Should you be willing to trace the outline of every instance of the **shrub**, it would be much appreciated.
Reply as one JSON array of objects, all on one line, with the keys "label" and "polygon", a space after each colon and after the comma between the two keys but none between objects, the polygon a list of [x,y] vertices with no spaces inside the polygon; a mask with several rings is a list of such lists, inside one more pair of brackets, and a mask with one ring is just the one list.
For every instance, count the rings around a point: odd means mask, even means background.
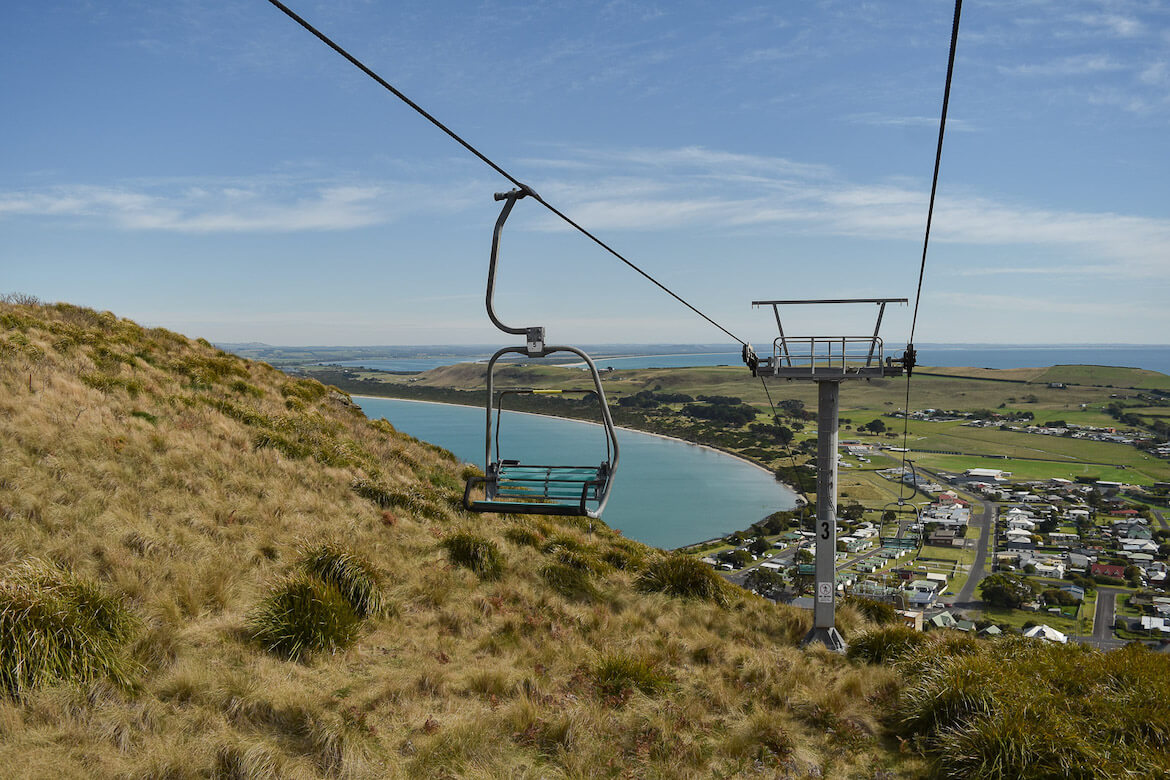
[{"label": "shrub", "polygon": [[1049,713],[1041,713],[1030,701],[1005,701],[995,714],[981,714],[968,720],[961,728],[949,729],[941,737],[939,747],[944,776],[991,780],[995,778],[1091,778],[1120,776],[1119,767],[1107,767],[1106,758],[1087,738],[1064,722],[1054,723]]},{"label": "shrub", "polygon": [[556,561],[572,568],[591,574],[598,574],[605,570],[606,565],[589,552],[584,550],[577,551],[564,549],[555,549],[552,554]]},{"label": "shrub", "polygon": [[95,585],[76,578],[68,572],[48,562],[32,559],[13,567],[0,581],[0,690],[18,697],[28,691],[52,682],[85,682],[105,677],[120,685],[128,685],[137,667],[123,654],[123,648],[137,627],[137,622],[120,599],[106,594]]},{"label": "shrub", "polygon": [[652,695],[665,690],[671,682],[669,677],[658,669],[656,664],[649,659],[622,652],[605,655],[598,659],[592,671],[592,677],[598,693],[606,697],[624,697],[631,691],[636,689],[648,695]]},{"label": "shrub", "polygon": [[563,563],[551,563],[541,568],[540,573],[542,580],[557,592],[566,598],[577,601],[586,601],[594,599],[597,595],[597,591],[590,579],[588,572]]},{"label": "shrub", "polygon": [[265,392],[258,387],[243,380],[235,380],[230,385],[230,389],[234,392],[239,394],[256,398],[261,398]]},{"label": "shrub", "polygon": [[357,495],[372,502],[381,509],[400,509],[432,519],[443,520],[448,518],[448,512],[417,489],[408,487],[403,489],[391,488],[369,479],[357,478],[351,484],[351,488]]},{"label": "shrub", "polygon": [[386,606],[381,589],[380,578],[375,568],[365,559],[337,545],[327,543],[305,552],[302,563],[306,571],[319,578],[322,582],[334,586],[346,600],[359,618],[383,615]]},{"label": "shrub", "polygon": [[852,639],[847,652],[848,658],[878,664],[897,659],[909,650],[922,646],[927,640],[925,635],[909,627],[908,626],[885,626],[865,633]]},{"label": "shrub", "polygon": [[900,619],[896,609],[893,605],[867,598],[855,596],[851,596],[845,601],[864,615],[867,619],[880,625],[885,625],[899,623]]},{"label": "shrub", "polygon": [[504,535],[507,540],[519,546],[540,547],[543,541],[543,537],[535,530],[526,526],[518,525],[514,525],[505,530]]},{"label": "shrub", "polygon": [[327,387],[316,380],[305,378],[289,382],[282,386],[281,393],[285,398],[295,398],[305,402],[313,403],[324,397],[328,391]]},{"label": "shrub", "polygon": [[503,570],[502,555],[494,542],[468,532],[457,532],[447,536],[441,543],[446,550],[452,563],[470,569],[483,579],[490,580],[499,578]]},{"label": "shrub", "polygon": [[607,564],[619,570],[636,570],[641,568],[644,563],[645,557],[641,552],[621,547],[612,547],[603,553],[602,560]]},{"label": "shrub", "polygon": [[723,605],[727,603],[727,584],[712,569],[695,558],[682,554],[668,554],[653,561],[637,576],[636,587],[643,592],[660,592],[673,596],[706,600]]},{"label": "shrub", "polygon": [[310,653],[320,651],[334,651],[348,647],[356,639],[360,626],[360,619],[348,601],[336,587],[304,573],[291,577],[276,586],[254,611],[249,621],[252,638],[267,650],[290,660],[297,660]]}]

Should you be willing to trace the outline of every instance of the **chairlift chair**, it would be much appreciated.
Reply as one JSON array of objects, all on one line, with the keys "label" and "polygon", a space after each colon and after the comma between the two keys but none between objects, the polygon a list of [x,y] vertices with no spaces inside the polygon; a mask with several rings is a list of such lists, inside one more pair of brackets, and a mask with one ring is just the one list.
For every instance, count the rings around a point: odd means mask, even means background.
[{"label": "chairlift chair", "polygon": [[[922,525],[922,515],[921,508],[903,499],[897,501],[885,504],[880,511],[879,541],[883,547],[901,547],[905,549],[910,549],[911,545],[905,545],[889,542],[903,539],[900,534],[901,520],[898,520],[899,534],[894,537],[883,537],[880,531],[884,530],[885,522],[884,518],[887,512],[892,512],[896,515],[912,515],[916,524]],[[921,540],[921,534],[917,541],[912,547],[919,547]]]},{"label": "chairlift chair", "polygon": [[[462,505],[469,511],[570,516],[600,517],[608,500],[618,462],[619,450],[615,430],[597,368],[589,355],[576,347],[545,345],[544,327],[513,328],[502,323],[494,312],[493,297],[502,228],[517,200],[534,193],[526,187],[495,195],[496,201],[506,201],[494,228],[487,285],[486,306],[489,319],[504,333],[526,336],[526,345],[505,347],[497,351],[488,362],[485,446],[485,475],[467,478]],[[501,456],[499,431],[503,423],[503,400],[510,395],[557,395],[578,393],[595,396],[599,406],[601,426],[604,432],[606,456],[598,465],[555,465],[535,464]],[[495,370],[501,357],[513,352],[530,358],[542,358],[558,352],[573,353],[585,363],[593,381],[592,389],[495,389]],[[483,485],[483,499],[472,497]]]}]

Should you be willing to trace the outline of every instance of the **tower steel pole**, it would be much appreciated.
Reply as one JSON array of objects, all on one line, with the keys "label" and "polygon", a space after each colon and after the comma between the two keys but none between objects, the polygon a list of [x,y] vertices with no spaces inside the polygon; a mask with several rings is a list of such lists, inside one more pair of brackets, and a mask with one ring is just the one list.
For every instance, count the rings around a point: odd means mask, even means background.
[{"label": "tower steel pole", "polygon": [[838,472],[837,459],[840,380],[817,380],[818,392],[818,426],[817,483],[814,609],[814,625],[801,644],[820,642],[833,651],[844,652],[846,644],[835,626],[836,575],[835,568],[836,538],[836,511]]}]

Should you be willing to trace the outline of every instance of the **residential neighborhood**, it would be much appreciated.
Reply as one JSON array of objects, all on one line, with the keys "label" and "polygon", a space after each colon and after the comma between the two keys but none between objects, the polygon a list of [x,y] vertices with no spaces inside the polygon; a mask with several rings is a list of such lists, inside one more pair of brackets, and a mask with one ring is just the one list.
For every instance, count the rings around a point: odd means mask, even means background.
[{"label": "residential neighborhood", "polygon": [[[839,598],[864,598],[894,605],[908,625],[919,630],[954,630],[992,637],[1011,632],[1049,642],[1079,641],[1106,647],[1136,640],[1170,644],[1170,593],[1167,589],[1170,548],[1169,510],[1144,502],[1149,492],[1123,483],[1097,480],[1080,482],[1068,479],[1018,480],[1007,470],[972,468],[960,473],[928,473],[895,466],[879,472],[889,481],[912,485],[929,498],[914,505],[880,511],[846,503],[838,507],[836,567]],[[757,526],[755,537],[729,537],[727,547],[702,558],[730,578],[770,598],[810,603],[815,516],[807,506],[800,512],[778,513]],[[842,463],[870,458],[873,449],[855,442],[842,442]],[[1018,599],[1004,598],[999,592],[1004,581],[1019,589]],[[1087,431],[1083,435],[1112,435],[1103,431]]]}]

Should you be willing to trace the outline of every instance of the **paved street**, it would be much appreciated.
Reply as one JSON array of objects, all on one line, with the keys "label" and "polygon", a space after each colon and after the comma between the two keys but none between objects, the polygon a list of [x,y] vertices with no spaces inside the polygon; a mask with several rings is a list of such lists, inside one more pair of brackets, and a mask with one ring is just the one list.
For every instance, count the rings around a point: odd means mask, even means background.
[{"label": "paved street", "polygon": [[1098,591],[1094,621],[1094,628],[1092,636],[1076,637],[1076,641],[1104,650],[1112,649],[1123,646],[1127,642],[1113,638],[1112,628],[1114,620],[1116,597],[1120,591],[1116,589],[1101,587]]},{"label": "paved street", "polygon": [[974,598],[977,586],[988,573],[987,566],[987,551],[994,529],[993,525],[996,509],[994,504],[979,497],[973,497],[979,508],[978,514],[973,513],[971,527],[978,528],[978,537],[975,559],[971,567],[968,580],[958,595],[955,606],[961,609],[982,607],[982,602]]}]

